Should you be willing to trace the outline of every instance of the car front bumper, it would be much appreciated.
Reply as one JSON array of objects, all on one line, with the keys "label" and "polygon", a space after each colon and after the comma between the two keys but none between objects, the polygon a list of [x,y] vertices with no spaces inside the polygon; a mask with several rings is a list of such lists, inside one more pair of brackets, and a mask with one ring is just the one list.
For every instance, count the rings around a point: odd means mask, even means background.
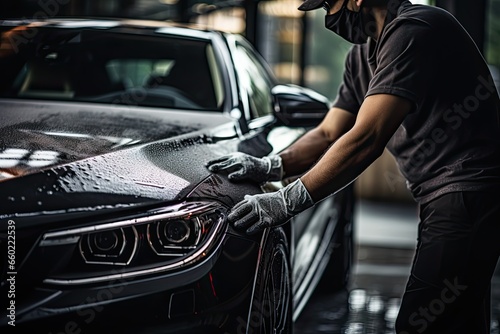
[{"label": "car front bumper", "polygon": [[[259,253],[259,244],[255,241],[226,232],[216,247],[202,261],[177,271],[131,279],[116,279],[112,281],[89,285],[64,285],[44,284],[34,287],[29,287],[27,278],[17,276],[19,282],[16,287],[15,322],[17,328],[36,329],[36,333],[92,333],[121,328],[121,332],[142,333],[155,333],[161,329],[162,333],[180,333],[184,331],[195,334],[197,330],[204,333],[234,331],[248,314]],[[1,320],[1,327],[8,327],[9,317],[4,316]]]}]

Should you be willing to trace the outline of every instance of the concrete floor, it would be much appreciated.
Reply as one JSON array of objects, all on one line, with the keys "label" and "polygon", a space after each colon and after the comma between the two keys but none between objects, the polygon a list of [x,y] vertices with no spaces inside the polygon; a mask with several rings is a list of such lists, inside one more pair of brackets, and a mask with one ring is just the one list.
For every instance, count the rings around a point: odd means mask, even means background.
[{"label": "concrete floor", "polygon": [[[314,295],[295,325],[295,333],[302,334],[385,334],[394,333],[394,323],[399,309],[400,301],[410,270],[411,263],[416,243],[418,219],[417,205],[394,205],[377,203],[366,201],[360,201],[356,209],[355,234],[357,245],[357,254],[350,285],[347,290],[328,294],[323,291]],[[491,334],[500,334],[499,326],[500,314],[500,264],[492,283],[492,292],[493,296],[492,307],[493,313]]]}]

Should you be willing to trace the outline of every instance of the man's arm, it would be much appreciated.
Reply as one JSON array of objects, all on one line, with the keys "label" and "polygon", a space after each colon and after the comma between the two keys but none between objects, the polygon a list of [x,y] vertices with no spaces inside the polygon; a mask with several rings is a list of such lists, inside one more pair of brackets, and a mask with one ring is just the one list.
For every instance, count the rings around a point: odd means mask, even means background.
[{"label": "man's arm", "polygon": [[[354,126],[331,145],[319,162],[300,179],[315,203],[316,202],[342,189],[355,179],[373,162],[381,155],[387,143],[404,119],[407,114],[411,111],[412,105],[410,101],[400,97],[386,94],[378,94],[367,97],[361,107]],[[314,143],[310,146],[314,148]]]},{"label": "man's arm", "polygon": [[305,172],[313,166],[325,152],[329,146],[355,125],[356,116],[348,111],[338,108],[331,108],[321,123],[316,127],[305,134],[288,148],[279,154],[282,159],[283,168],[287,176],[299,175]]},{"label": "man's arm", "polygon": [[351,128],[355,122],[356,116],[351,113],[339,108],[331,108],[321,123],[316,127],[305,134],[289,147],[278,155],[259,158],[238,152],[211,160],[206,165],[209,170],[213,172],[224,170],[228,171],[228,179],[235,181],[245,179],[250,179],[258,182],[275,181],[281,180],[284,175],[289,176],[301,175],[312,167],[331,144]]}]

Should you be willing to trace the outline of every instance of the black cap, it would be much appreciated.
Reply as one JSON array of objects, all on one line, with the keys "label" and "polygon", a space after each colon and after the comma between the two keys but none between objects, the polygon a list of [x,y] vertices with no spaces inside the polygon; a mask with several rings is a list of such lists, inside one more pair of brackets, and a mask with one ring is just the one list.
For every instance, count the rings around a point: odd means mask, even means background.
[{"label": "black cap", "polygon": [[326,0],[305,0],[298,8],[298,10],[305,11],[316,10],[314,9],[322,8],[325,1]]}]

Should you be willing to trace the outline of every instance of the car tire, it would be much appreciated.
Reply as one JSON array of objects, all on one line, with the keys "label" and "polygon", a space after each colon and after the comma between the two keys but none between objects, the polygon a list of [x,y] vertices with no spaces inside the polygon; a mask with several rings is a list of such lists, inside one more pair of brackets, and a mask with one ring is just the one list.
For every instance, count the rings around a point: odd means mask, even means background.
[{"label": "car tire", "polygon": [[266,334],[273,333],[280,334],[292,333],[293,326],[292,313],[292,276],[289,258],[289,248],[286,235],[282,228],[275,228],[269,230],[262,248],[261,259],[259,263],[257,273],[253,299],[248,318],[247,334]]},{"label": "car tire", "polygon": [[334,237],[330,245],[330,258],[316,289],[322,292],[334,292],[346,288],[349,282],[350,277],[355,256],[354,227],[353,221],[355,200],[353,188],[351,185],[338,194],[334,205],[338,206],[341,213],[334,233]]}]

